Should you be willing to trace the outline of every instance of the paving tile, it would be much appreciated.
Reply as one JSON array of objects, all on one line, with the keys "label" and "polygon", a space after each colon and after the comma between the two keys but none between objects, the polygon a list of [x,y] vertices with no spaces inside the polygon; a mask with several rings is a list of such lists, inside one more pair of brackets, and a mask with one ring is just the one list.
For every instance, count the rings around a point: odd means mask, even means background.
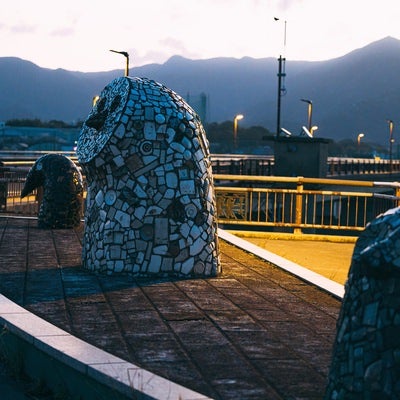
[{"label": "paving tile", "polygon": [[[109,385],[116,385],[116,382],[123,382],[126,387],[139,390],[150,398],[166,398],[167,393],[169,398],[188,400],[207,400],[206,396],[196,393],[189,389],[181,386],[176,385],[162,377],[157,376],[150,372],[139,368],[131,368],[123,363],[119,364],[105,364],[91,365],[89,370],[90,376],[96,376],[101,379],[105,380],[108,376],[112,376],[114,380],[108,380]],[[134,390],[128,391],[125,393],[131,397]]]},{"label": "paving tile", "polygon": [[280,399],[282,398],[273,387],[267,384],[259,378],[253,377],[247,377],[243,378],[237,378],[233,379],[229,378],[225,379],[221,379],[211,382],[222,398],[236,399],[257,400],[263,399],[274,400]]},{"label": "paving tile", "polygon": [[[279,361],[281,368],[277,369],[274,364],[267,360],[258,360],[257,364],[267,380],[271,382],[283,398],[292,398],[293,394],[296,394],[296,398],[322,398],[321,387],[323,388],[326,383],[326,379],[314,370],[310,369],[304,361],[300,359],[280,359]],[[284,370],[285,374],[282,374],[282,370]]]},{"label": "paving tile", "polygon": [[202,393],[214,399],[219,397],[211,385],[205,381],[197,367],[189,360],[185,361],[181,361],[172,363],[156,362],[149,362],[147,365],[148,370],[163,376],[173,382],[178,382],[182,380],[182,376],[184,376],[185,386],[188,387],[197,392]]}]

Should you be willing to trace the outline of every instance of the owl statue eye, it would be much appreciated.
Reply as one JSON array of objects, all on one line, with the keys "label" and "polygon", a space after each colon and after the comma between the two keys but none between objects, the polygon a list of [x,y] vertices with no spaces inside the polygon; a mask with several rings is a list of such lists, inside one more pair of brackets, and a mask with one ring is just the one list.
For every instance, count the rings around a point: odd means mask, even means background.
[{"label": "owl statue eye", "polygon": [[118,108],[121,101],[121,96],[119,95],[117,95],[113,100],[110,107],[110,112],[112,113]]},{"label": "owl statue eye", "polygon": [[101,113],[98,109],[97,112],[91,114],[91,116],[86,120],[85,124],[87,127],[95,129],[96,131],[100,131],[104,125],[105,122],[107,118],[108,113],[107,110],[103,110]]},{"label": "owl statue eye", "polygon": [[129,91],[129,79],[123,78],[115,80],[103,89],[98,102],[94,105],[92,110],[84,124],[78,140],[77,153],[78,158],[81,163],[86,163],[90,161],[100,153],[118,126],[118,122],[126,104]]},{"label": "owl statue eye", "polygon": [[106,105],[106,99],[104,98],[100,98],[96,104],[97,110],[98,112],[102,112],[104,109]]}]

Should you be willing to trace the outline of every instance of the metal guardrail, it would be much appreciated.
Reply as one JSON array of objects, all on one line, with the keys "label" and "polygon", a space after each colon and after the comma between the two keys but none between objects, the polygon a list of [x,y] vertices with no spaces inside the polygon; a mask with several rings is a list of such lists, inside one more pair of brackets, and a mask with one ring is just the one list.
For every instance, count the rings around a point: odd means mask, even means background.
[{"label": "metal guardrail", "polygon": [[[233,227],[242,226],[248,229],[288,229],[296,233],[325,230],[342,231],[362,231],[366,224],[382,212],[400,205],[400,183],[362,181],[297,177],[253,176],[248,175],[214,174],[218,219],[220,224]],[[27,198],[19,199],[29,166],[0,168],[0,212],[34,215],[38,212],[38,202],[36,198],[36,192]]]},{"label": "metal guardrail", "polygon": [[[257,176],[273,176],[275,164],[273,155],[220,154],[212,154],[211,159],[214,174],[254,175]],[[363,175],[400,173],[400,160],[396,159],[391,160],[374,158],[327,157],[327,177]],[[45,154],[55,153],[56,154],[62,154],[77,162],[76,152],[72,151],[67,152],[53,151],[20,151],[0,151],[0,160],[5,167],[10,167],[23,166],[28,167],[32,165],[36,159]]]},{"label": "metal guardrail", "polygon": [[17,167],[0,167],[0,213],[13,213],[27,215],[35,215],[38,211],[38,203],[37,198],[38,191],[35,189],[30,195],[23,199],[20,198],[26,179],[27,174],[29,170],[29,166],[21,166]]},{"label": "metal guardrail", "polygon": [[250,175],[261,176],[270,176],[274,175],[274,156],[249,155],[223,154],[212,154],[211,157],[213,173],[218,174]]},{"label": "metal guardrail", "polygon": [[219,223],[225,226],[241,226],[247,229],[272,228],[288,228],[297,233],[321,231],[362,231],[368,222],[383,212],[400,204],[400,183],[323,179],[296,177],[260,177],[237,175],[222,175],[214,174],[218,219]]},{"label": "metal guardrail", "polygon": [[[238,155],[231,154],[225,155],[215,154],[211,157],[214,174],[221,174],[251,175],[264,176],[273,176],[275,164],[274,156],[260,156]],[[327,162],[327,177],[353,176],[358,175],[387,174],[400,172],[400,160],[374,159],[354,158],[328,157]]]},{"label": "metal guardrail", "polygon": [[400,173],[400,160],[379,159],[355,158],[332,157],[328,157],[327,163],[328,165],[327,176],[363,175],[378,174]]}]

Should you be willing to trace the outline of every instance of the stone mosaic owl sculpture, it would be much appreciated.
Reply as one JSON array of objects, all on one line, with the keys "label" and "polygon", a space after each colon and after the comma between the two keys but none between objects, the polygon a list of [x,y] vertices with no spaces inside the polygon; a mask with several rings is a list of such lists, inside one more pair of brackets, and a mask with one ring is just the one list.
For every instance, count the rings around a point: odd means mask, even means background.
[{"label": "stone mosaic owl sculpture", "polygon": [[83,244],[83,266],[90,270],[109,274],[123,272],[139,276],[216,276],[220,271],[215,202],[208,142],[202,125],[196,113],[180,96],[164,86],[149,79],[123,77],[115,80],[105,87],[84,124],[78,141],[77,156],[86,176],[88,187]]},{"label": "stone mosaic owl sculpture", "polygon": [[353,254],[347,282],[345,288],[345,294],[337,324],[337,330],[327,388],[324,399],[400,399],[400,232],[400,207],[389,210],[372,220],[358,238]]},{"label": "stone mosaic owl sculpture", "polygon": [[71,228],[79,225],[82,217],[83,186],[81,173],[73,161],[64,155],[54,154],[47,154],[37,159],[28,173],[24,187],[21,193],[21,198],[25,197],[35,189],[43,186],[43,197],[39,207],[38,218],[38,227],[46,229],[57,228]]}]

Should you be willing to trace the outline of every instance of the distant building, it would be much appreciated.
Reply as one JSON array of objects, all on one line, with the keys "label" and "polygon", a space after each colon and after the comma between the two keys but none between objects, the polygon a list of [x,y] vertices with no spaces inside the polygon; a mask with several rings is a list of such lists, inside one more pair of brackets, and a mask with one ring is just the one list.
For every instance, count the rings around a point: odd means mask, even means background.
[{"label": "distant building", "polygon": [[207,95],[203,92],[197,95],[193,95],[188,92],[185,99],[187,102],[196,112],[199,115],[202,122],[204,124],[208,122],[208,112],[209,100]]}]

